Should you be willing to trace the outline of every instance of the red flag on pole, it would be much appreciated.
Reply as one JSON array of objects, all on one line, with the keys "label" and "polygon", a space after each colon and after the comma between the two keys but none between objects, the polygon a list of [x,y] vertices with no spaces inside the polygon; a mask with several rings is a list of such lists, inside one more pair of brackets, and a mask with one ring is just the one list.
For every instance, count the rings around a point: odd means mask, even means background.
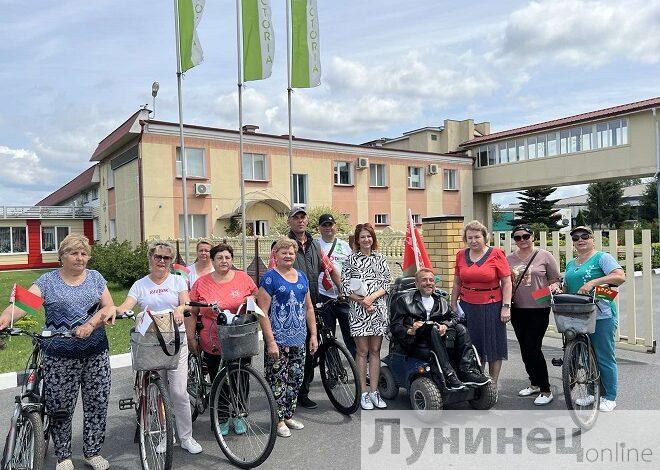
[{"label": "red flag on pole", "polygon": [[413,276],[420,268],[432,268],[432,264],[426,251],[422,236],[412,220],[412,214],[409,209],[404,251],[403,266],[403,276]]}]

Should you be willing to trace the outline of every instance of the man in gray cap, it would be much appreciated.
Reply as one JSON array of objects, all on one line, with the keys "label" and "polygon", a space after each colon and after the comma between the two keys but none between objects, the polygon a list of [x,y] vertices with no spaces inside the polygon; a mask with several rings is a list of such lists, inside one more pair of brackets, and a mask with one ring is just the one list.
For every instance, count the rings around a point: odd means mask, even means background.
[{"label": "man in gray cap", "polygon": [[[309,221],[307,213],[302,207],[293,207],[289,213],[287,222],[290,229],[288,237],[298,242],[298,249],[294,263],[294,268],[304,273],[308,279],[310,296],[314,305],[318,302],[319,294],[318,277],[324,270],[323,255],[318,242],[314,242],[312,234],[307,231]],[[309,386],[314,376],[314,356],[307,350],[303,383],[299,391],[298,404],[305,408],[315,408],[319,405],[308,397]],[[332,270],[330,274],[332,281],[335,285],[340,285],[340,275],[336,270]]]}]

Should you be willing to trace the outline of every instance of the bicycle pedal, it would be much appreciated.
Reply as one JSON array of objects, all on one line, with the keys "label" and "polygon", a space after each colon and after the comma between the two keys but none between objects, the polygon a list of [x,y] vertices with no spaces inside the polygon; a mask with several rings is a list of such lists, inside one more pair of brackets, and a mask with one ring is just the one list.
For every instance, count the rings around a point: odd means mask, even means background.
[{"label": "bicycle pedal", "polygon": [[563,359],[559,358],[560,359],[554,358],[551,361],[552,365],[555,366],[559,367],[563,366]]},{"label": "bicycle pedal", "polygon": [[122,410],[132,409],[135,407],[135,403],[133,398],[126,398],[124,399],[120,399],[119,402],[119,409]]}]

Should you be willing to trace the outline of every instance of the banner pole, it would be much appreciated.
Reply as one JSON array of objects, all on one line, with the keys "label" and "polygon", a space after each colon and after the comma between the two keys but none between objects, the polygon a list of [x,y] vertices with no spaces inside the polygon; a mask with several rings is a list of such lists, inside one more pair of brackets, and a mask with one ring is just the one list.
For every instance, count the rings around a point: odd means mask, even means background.
[{"label": "banner pole", "polygon": [[286,0],[286,19],[287,29],[286,33],[287,41],[287,93],[288,115],[288,151],[289,167],[290,189],[290,209],[293,208],[294,196],[293,163],[292,165],[292,98],[291,75],[291,60],[290,56],[291,52],[291,40],[290,36],[291,32],[290,23],[290,0]]},{"label": "banner pole", "polygon": [[247,271],[247,258],[246,247],[247,243],[246,236],[246,215],[245,192],[245,178],[243,166],[243,119],[242,96],[242,53],[241,48],[242,44],[241,35],[241,9],[240,0],[236,0],[237,24],[237,52],[238,74],[238,101],[239,135],[239,157],[240,179],[241,233],[242,255],[242,269]]}]

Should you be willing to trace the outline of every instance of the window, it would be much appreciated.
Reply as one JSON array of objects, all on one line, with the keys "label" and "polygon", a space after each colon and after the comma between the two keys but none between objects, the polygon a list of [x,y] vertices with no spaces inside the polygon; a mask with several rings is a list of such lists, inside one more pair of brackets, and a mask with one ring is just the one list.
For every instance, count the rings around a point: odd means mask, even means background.
[{"label": "window", "polygon": [[592,150],[592,126],[586,126],[581,128],[581,140],[580,144],[583,151]]},{"label": "window", "polygon": [[604,148],[612,146],[612,135],[611,131],[608,127],[608,123],[597,124],[596,131],[596,140],[597,148]]},{"label": "window", "polygon": [[422,218],[421,214],[412,214],[412,217],[413,223],[417,224],[421,224],[422,222]]},{"label": "window", "polygon": [[508,152],[508,162],[513,162],[517,161],[516,152],[516,142],[517,141],[513,140],[507,142]]},{"label": "window", "polygon": [[458,189],[457,182],[457,169],[444,169],[444,190],[454,190]]},{"label": "window", "polygon": [[506,141],[498,144],[498,151],[499,159],[498,163],[504,163],[508,162],[508,158],[507,147]]},{"label": "window", "polygon": [[248,235],[252,236],[256,235],[261,236],[267,236],[269,233],[269,228],[268,221],[264,220],[258,220],[254,221],[246,221],[246,231]]},{"label": "window", "polygon": [[27,253],[27,231],[26,227],[0,227],[0,253]]},{"label": "window", "polygon": [[109,235],[109,239],[111,240],[116,238],[116,220],[114,219],[110,219],[109,222],[109,229],[108,227]]},{"label": "window", "polygon": [[436,135],[438,134],[431,134],[431,140],[433,141],[437,141],[438,136]]},{"label": "window", "polygon": [[527,140],[527,155],[529,159],[533,159],[536,158],[536,137],[534,136],[532,137],[528,137]]},{"label": "window", "polygon": [[109,189],[114,187],[114,171],[111,166],[111,162],[108,162],[107,167],[107,188]]},{"label": "window", "polygon": [[408,188],[423,189],[425,181],[424,180],[424,168],[420,167],[408,167]]},{"label": "window", "polygon": [[547,134],[547,141],[546,156],[554,156],[558,154],[557,139],[557,134],[555,133],[549,133],[551,134]]},{"label": "window", "polygon": [[378,225],[388,225],[388,221],[389,217],[388,214],[375,214],[375,224]]},{"label": "window", "polygon": [[334,185],[353,185],[353,163],[349,162],[341,161],[334,161]]},{"label": "window", "polygon": [[560,154],[565,154],[569,152],[569,144],[570,134],[568,130],[565,130],[560,132]]},{"label": "window", "polygon": [[[193,177],[205,177],[206,175],[204,159],[204,149],[198,148],[185,148],[187,164],[186,171],[186,176]],[[182,177],[182,161],[180,147],[177,147],[176,152],[176,177]]]},{"label": "window", "polygon": [[536,157],[538,158],[542,158],[546,156],[546,135],[538,135],[540,136],[536,136]]},{"label": "window", "polygon": [[267,180],[266,161],[266,155],[262,154],[244,153],[242,162],[243,166],[244,178],[248,180],[264,181]]},{"label": "window", "polygon": [[98,198],[98,188],[93,188],[91,192],[92,198],[92,200],[97,200]]},{"label": "window", "polygon": [[497,163],[497,156],[496,145],[488,145],[488,165],[493,165]]},{"label": "window", "polygon": [[482,147],[478,147],[476,152],[477,158],[477,165],[480,167],[484,167],[488,165],[489,164],[488,159],[488,149],[487,145]]},{"label": "window", "polygon": [[307,174],[293,174],[293,203],[296,204],[303,205],[307,204]]},{"label": "window", "polygon": [[41,233],[42,252],[56,252],[61,242],[69,233],[69,226],[42,226]]},{"label": "window", "polygon": [[525,140],[523,139],[519,139],[517,140],[516,141],[517,153],[518,161],[521,161],[526,159],[525,145]]},{"label": "window", "polygon": [[385,164],[370,164],[370,187],[387,187],[386,168]]},{"label": "window", "polygon": [[[206,216],[205,214],[189,214],[188,225],[188,232],[190,238],[198,238],[207,236]],[[179,215],[179,238],[184,238],[184,220],[183,215]]]},{"label": "window", "polygon": [[90,194],[87,192],[82,192],[81,195],[82,195],[81,200],[82,198],[82,203],[85,204],[89,202],[90,198],[89,199]]}]

